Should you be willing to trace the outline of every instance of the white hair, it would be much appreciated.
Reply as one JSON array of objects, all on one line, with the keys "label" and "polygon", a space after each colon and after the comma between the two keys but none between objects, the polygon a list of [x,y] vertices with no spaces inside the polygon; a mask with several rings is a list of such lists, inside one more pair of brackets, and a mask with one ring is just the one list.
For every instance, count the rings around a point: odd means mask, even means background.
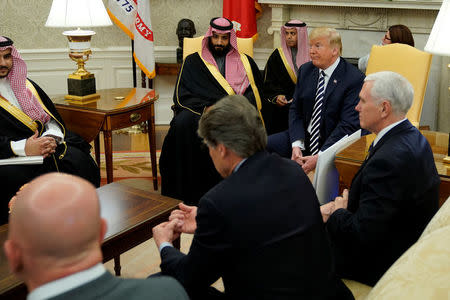
[{"label": "white hair", "polygon": [[379,103],[383,100],[388,100],[391,104],[394,114],[399,115],[406,115],[413,102],[414,94],[414,89],[410,82],[400,74],[390,71],[383,71],[370,74],[363,80],[366,82],[372,81],[373,85],[370,93],[374,100]]}]

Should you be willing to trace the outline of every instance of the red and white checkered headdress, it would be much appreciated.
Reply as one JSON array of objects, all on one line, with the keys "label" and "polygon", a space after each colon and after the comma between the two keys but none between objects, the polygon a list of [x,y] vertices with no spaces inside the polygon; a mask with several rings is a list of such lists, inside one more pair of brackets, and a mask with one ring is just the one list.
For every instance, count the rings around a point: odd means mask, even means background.
[{"label": "red and white checkered headdress", "polygon": [[286,41],[285,32],[286,28],[293,29],[297,29],[297,46],[296,65],[298,69],[303,63],[310,61],[309,48],[308,36],[306,24],[302,21],[298,20],[290,20],[289,22],[285,23],[285,25],[281,27],[281,44],[283,52],[288,61],[289,64],[292,70],[295,70],[293,63],[290,47],[287,46]]},{"label": "red and white checkered headdress", "polygon": [[49,115],[43,109],[36,98],[26,86],[27,68],[25,63],[9,38],[0,36],[0,51],[3,51],[7,49],[11,49],[11,54],[13,58],[13,64],[12,68],[7,76],[10,82],[11,87],[21,107],[22,111],[32,119],[41,121],[43,124],[47,123],[50,119]]},{"label": "red and white checkered headdress", "polygon": [[237,95],[238,94],[243,94],[247,88],[249,84],[245,69],[240,57],[237,46],[237,39],[235,29],[234,31],[232,22],[225,18],[222,17],[218,18],[213,18],[210,22],[210,26],[207,31],[202,42],[202,58],[206,61],[216,66],[217,68],[217,64],[208,46],[208,41],[214,32],[221,34],[229,33],[230,35],[229,41],[231,47],[229,51],[226,55],[225,70],[225,78]]}]

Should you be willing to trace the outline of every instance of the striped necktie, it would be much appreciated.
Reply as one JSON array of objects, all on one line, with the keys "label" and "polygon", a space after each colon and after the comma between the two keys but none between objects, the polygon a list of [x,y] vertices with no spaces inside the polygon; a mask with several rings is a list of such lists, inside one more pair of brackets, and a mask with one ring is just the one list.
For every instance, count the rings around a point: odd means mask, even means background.
[{"label": "striped necktie", "polygon": [[325,90],[325,74],[322,70],[319,77],[319,81],[316,93],[311,122],[310,145],[310,151],[312,156],[318,153],[319,149],[320,126],[321,120],[321,115],[323,103],[324,94]]}]

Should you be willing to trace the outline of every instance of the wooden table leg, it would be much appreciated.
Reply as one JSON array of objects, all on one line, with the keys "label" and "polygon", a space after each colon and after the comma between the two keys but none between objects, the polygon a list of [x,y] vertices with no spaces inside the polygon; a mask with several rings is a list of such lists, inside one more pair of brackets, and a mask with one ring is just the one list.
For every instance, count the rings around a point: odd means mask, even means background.
[{"label": "wooden table leg", "polygon": [[99,139],[99,135],[97,135],[94,140],[94,144],[95,158],[98,166],[100,169],[100,150]]},{"label": "wooden table leg", "polygon": [[112,132],[109,130],[107,130],[103,132],[104,136],[105,154],[105,158],[107,177],[107,183],[109,183],[113,182],[113,169],[112,148]]},{"label": "wooden table leg", "polygon": [[156,152],[156,147],[155,126],[155,119],[154,104],[152,103],[150,107],[151,107],[151,118],[148,122],[148,131],[149,145],[151,161],[152,170],[153,182],[154,190],[157,191],[158,189],[157,169]]},{"label": "wooden table leg", "polygon": [[115,274],[116,276],[120,276],[121,274],[120,256],[121,255],[119,255],[115,257],[114,258],[114,268]]}]

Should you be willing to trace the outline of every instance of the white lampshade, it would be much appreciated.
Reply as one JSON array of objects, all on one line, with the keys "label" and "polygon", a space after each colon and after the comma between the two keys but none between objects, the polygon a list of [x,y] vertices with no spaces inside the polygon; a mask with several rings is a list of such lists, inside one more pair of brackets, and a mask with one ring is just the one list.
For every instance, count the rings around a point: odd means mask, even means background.
[{"label": "white lampshade", "polygon": [[108,26],[113,25],[104,6],[102,0],[53,0],[53,1],[49,15],[45,25],[47,27],[87,27]]},{"label": "white lampshade", "polygon": [[450,0],[444,0],[434,24],[428,40],[424,50],[431,53],[444,56],[450,56]]}]

